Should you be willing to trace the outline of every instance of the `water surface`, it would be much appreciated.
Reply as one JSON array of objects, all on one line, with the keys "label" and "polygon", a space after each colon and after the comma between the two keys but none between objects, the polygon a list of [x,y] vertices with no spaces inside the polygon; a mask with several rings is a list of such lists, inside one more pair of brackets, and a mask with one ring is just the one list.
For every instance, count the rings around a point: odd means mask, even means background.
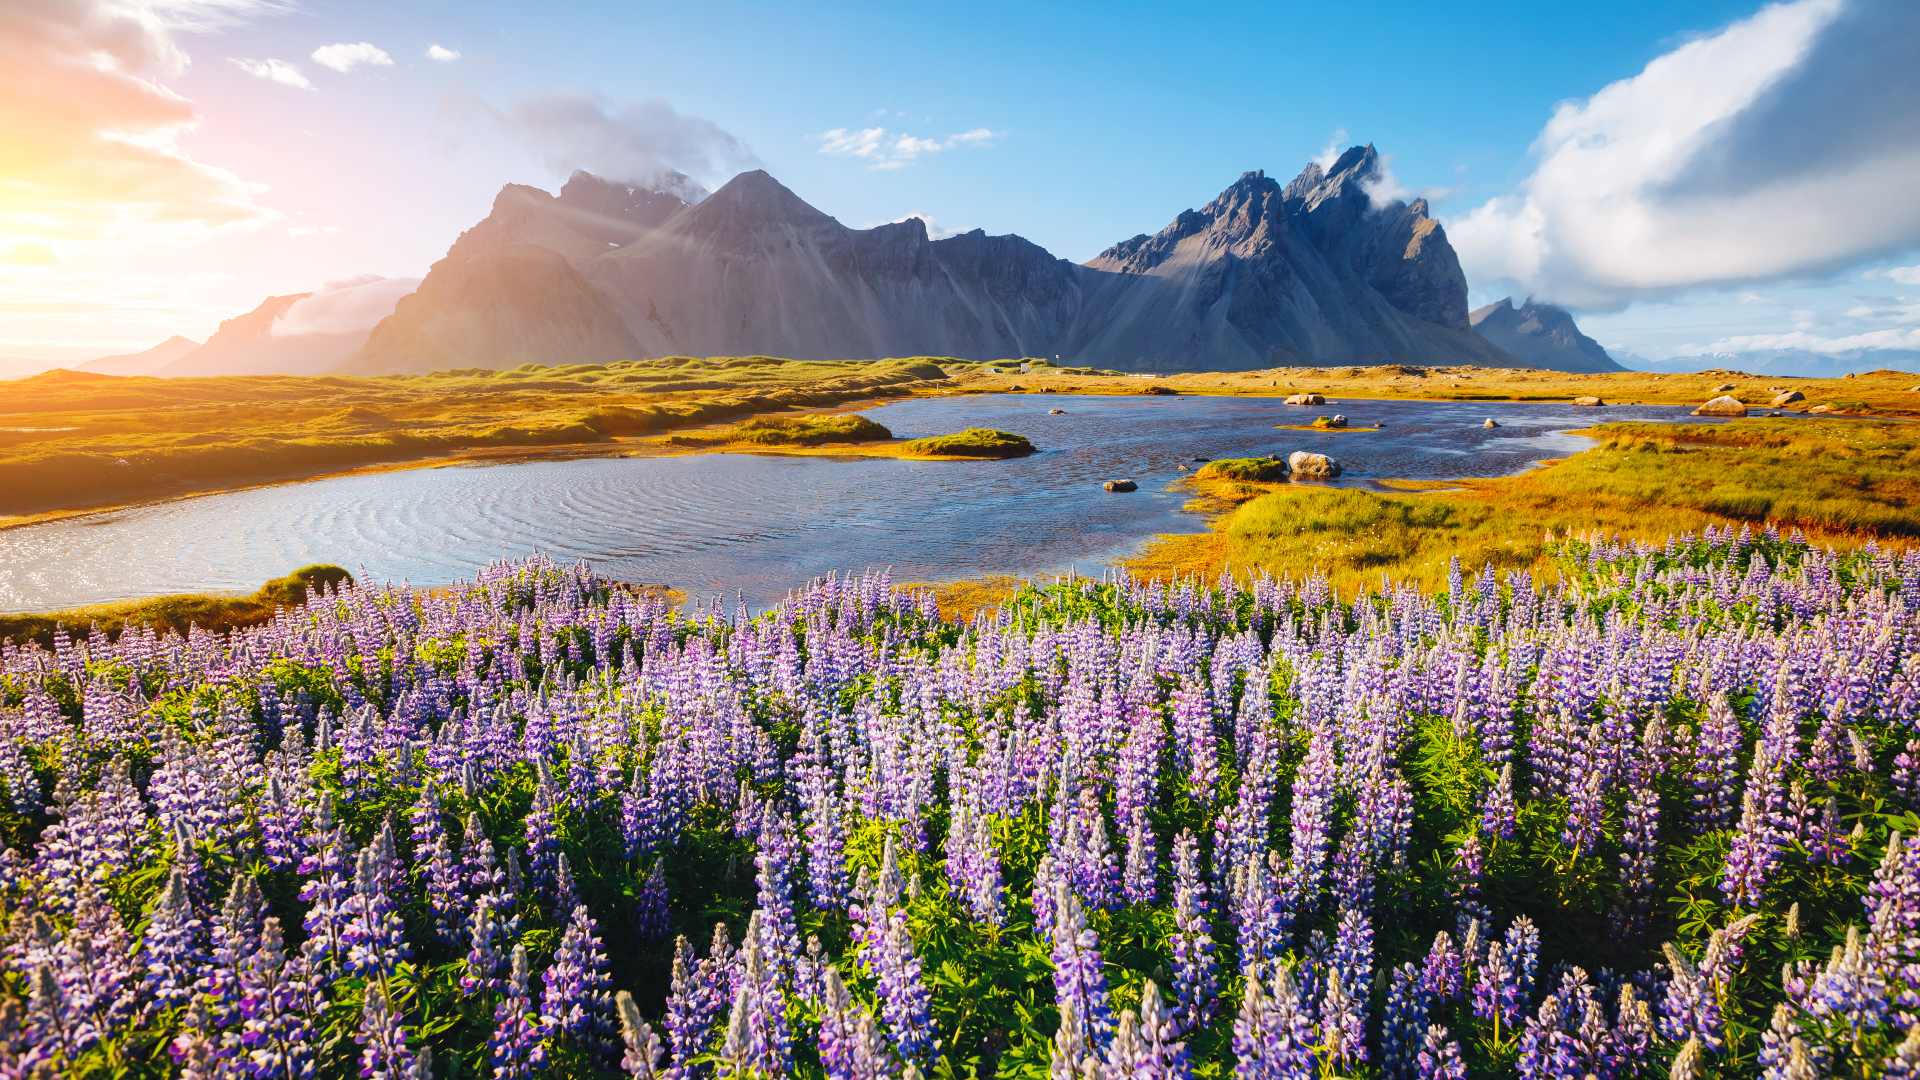
[{"label": "water surface", "polygon": [[[1245,456],[1308,449],[1331,453],[1347,468],[1337,485],[1367,485],[1389,478],[1434,479],[1506,475],[1588,445],[1567,430],[1605,420],[1683,418],[1681,407],[1609,407],[1603,410],[1529,403],[1356,401],[1303,410],[1269,398],[992,395],[910,400],[866,411],[901,437],[916,437],[987,425],[1027,435],[1043,452],[1013,461],[939,462],[742,455],[594,459],[418,469],[322,480],[201,497],[0,531],[0,611],[36,610],[181,591],[245,591],[307,562],[340,563],[361,578],[435,585],[462,579],[490,561],[541,551],[623,579],[674,584],[696,596],[739,595],[755,605],[776,600],[789,588],[828,571],[891,565],[898,580],[943,580],[992,573],[1096,572],[1158,533],[1197,530],[1202,522],[1180,509],[1188,496],[1168,488],[1197,457]],[[1276,431],[1337,410],[1357,425],[1386,422],[1379,432]],[[1141,490],[1125,495],[1104,493],[1101,480],[1133,477]]]}]

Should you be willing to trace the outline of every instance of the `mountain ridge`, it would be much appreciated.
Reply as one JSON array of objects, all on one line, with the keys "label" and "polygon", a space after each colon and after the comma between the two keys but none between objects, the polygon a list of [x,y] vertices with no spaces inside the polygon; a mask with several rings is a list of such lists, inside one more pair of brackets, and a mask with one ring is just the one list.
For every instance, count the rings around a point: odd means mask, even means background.
[{"label": "mountain ridge", "polygon": [[1183,211],[1161,231],[1124,240],[1084,264],[1071,263],[1014,234],[965,233],[933,240],[917,218],[867,229],[850,228],[814,207],[761,169],[745,172],[695,202],[575,174],[557,195],[516,184],[503,188],[487,218],[463,233],[418,288],[375,328],[346,369],[359,372],[420,371],[439,366],[512,366],[532,360],[560,363],[679,353],[854,358],[925,354],[981,359],[1034,354],[1141,371],[1375,361],[1470,362],[1511,367],[1515,359],[1470,330],[1459,261],[1423,200],[1374,202],[1380,159],[1372,146],[1355,146],[1325,168],[1312,163],[1284,187],[1258,171],[1247,173],[1201,209]]},{"label": "mountain ridge", "polygon": [[1529,298],[1517,307],[1510,296],[1472,311],[1467,318],[1474,330],[1528,365],[1577,372],[1600,372],[1625,370],[1598,342],[1580,331],[1571,314],[1563,308]]}]

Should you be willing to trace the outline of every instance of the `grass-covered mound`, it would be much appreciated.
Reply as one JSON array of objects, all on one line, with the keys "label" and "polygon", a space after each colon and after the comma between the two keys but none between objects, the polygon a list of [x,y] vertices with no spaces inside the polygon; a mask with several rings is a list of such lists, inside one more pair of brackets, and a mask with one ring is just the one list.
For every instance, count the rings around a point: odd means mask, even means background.
[{"label": "grass-covered mound", "polygon": [[114,637],[133,625],[174,633],[184,633],[194,627],[214,632],[254,625],[272,618],[277,610],[299,606],[316,590],[337,587],[351,581],[350,573],[338,566],[315,563],[269,581],[250,595],[180,594],[88,606],[47,613],[0,614],[0,641],[33,641],[48,645],[61,629],[72,635],[84,635],[95,629]]},{"label": "grass-covered mound", "polygon": [[1216,459],[1203,465],[1195,474],[1199,478],[1216,479],[1254,483],[1271,483],[1288,480],[1289,467],[1285,458],[1270,456],[1258,457]]},{"label": "grass-covered mound", "polygon": [[976,427],[949,434],[909,440],[902,445],[903,452],[910,456],[927,456],[999,459],[1025,456],[1036,452],[1033,444],[1024,436],[994,429]]},{"label": "grass-covered mound", "polygon": [[996,610],[959,624],[877,574],[817,582],[758,617],[692,616],[544,559],[495,567],[451,590],[345,588],[272,623],[194,642],[144,633],[0,653],[0,1060],[31,1076],[230,1075],[265,1061],[275,1076],[426,1075],[438,1077],[789,1076],[1401,1077],[1436,1076],[1899,1076],[1915,1040],[1901,1011],[1920,989],[1920,781],[1915,778],[1920,556],[1823,552],[1789,538],[1729,531],[1649,545],[1565,543],[1541,578],[1464,570],[1430,593],[1391,584],[1348,603],[1318,579],[1201,582],[1075,581],[1019,589]]}]

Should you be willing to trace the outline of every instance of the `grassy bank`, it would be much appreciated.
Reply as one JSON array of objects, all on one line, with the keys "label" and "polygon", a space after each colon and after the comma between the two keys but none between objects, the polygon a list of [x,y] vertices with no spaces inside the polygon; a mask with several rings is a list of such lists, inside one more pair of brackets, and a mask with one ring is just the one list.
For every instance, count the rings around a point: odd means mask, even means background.
[{"label": "grassy bank", "polygon": [[147,626],[166,631],[185,633],[190,627],[219,631],[258,624],[271,619],[276,611],[301,604],[315,587],[332,587],[351,580],[349,573],[339,566],[315,564],[267,582],[252,594],[237,596],[182,594],[87,606],[53,612],[24,614],[0,614],[0,641],[50,643],[61,628],[78,638],[96,630],[114,637],[129,626]]},{"label": "grassy bank", "polygon": [[942,368],[927,359],[815,362],[753,358],[677,358],[609,364],[442,372],[430,375],[365,378],[232,377],[191,379],[122,378],[61,372],[7,383],[0,399],[0,517],[108,506],[383,465],[454,458],[578,452],[616,453],[625,440],[792,409],[821,408],[921,391],[944,381]]},{"label": "grassy bank", "polygon": [[1286,484],[1267,458],[1211,462],[1188,482],[1196,496],[1195,508],[1214,514],[1208,533],[1162,537],[1128,565],[1135,573],[1216,575],[1223,570],[1263,569],[1279,575],[1324,571],[1343,590],[1376,585],[1382,573],[1431,588],[1443,584],[1453,556],[1467,567],[1542,568],[1550,538],[1598,532],[1649,539],[1697,530],[1708,524],[1795,527],[1815,538],[1844,545],[1876,540],[1904,543],[1920,537],[1920,426],[1899,421],[1813,420],[1750,420],[1726,425],[1604,424],[1590,431],[1600,444],[1580,454],[1513,477],[1384,492]]},{"label": "grassy bank", "polygon": [[[1920,416],[1920,373],[1881,370],[1843,378],[1797,378],[1753,375],[1728,369],[1686,374],[1635,372],[1580,374],[1529,369],[1397,365],[1295,367],[1236,372],[1201,372],[1148,376],[1031,361],[1024,373],[999,364],[949,363],[947,389],[968,392],[1013,392],[1137,394],[1150,387],[1178,394],[1261,396],[1320,393],[1328,399],[1325,407],[1355,399],[1399,399],[1567,402],[1591,394],[1610,404],[1662,404],[1695,406],[1724,393],[1763,411],[1782,391],[1798,391],[1804,399],[1785,408],[1799,412],[1827,405],[1832,411]],[[1306,412],[1299,423],[1310,424],[1315,414]]]}]

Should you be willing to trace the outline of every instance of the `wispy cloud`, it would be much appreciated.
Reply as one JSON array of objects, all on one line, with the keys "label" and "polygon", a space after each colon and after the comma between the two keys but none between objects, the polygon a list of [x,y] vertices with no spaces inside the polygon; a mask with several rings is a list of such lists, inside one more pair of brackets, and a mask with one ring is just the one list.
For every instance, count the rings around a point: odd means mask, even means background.
[{"label": "wispy cloud", "polygon": [[244,72],[257,78],[304,90],[314,90],[313,84],[295,64],[276,58],[256,59],[234,57],[229,60]]},{"label": "wispy cloud", "polygon": [[335,43],[322,46],[314,50],[311,55],[313,62],[341,74],[346,74],[359,67],[368,66],[383,67],[392,66],[394,61],[386,51],[368,41],[352,43]]},{"label": "wispy cloud", "polygon": [[433,43],[425,50],[425,56],[430,60],[443,63],[452,62],[460,59],[462,55],[460,51],[444,46],[438,43]]},{"label": "wispy cloud", "polygon": [[937,137],[924,137],[880,127],[858,129],[834,128],[817,136],[819,154],[856,158],[872,170],[887,171],[901,169],[924,157],[959,148],[988,146],[1002,138],[1004,133],[981,127]]},{"label": "wispy cloud", "polygon": [[1514,193],[1492,200],[1447,227],[1470,277],[1481,282],[1503,278],[1540,297],[1594,309],[1687,289],[1830,271],[1920,245],[1920,202],[1910,196],[1920,169],[1920,68],[1907,45],[1920,38],[1920,4],[1895,0],[1797,0],[1774,4],[1717,32],[1690,40],[1588,98],[1559,106],[1536,141],[1537,167]]},{"label": "wispy cloud", "polygon": [[591,96],[576,94],[549,94],[529,98],[493,115],[507,133],[535,149],[551,169],[562,176],[581,168],[606,179],[653,186],[695,201],[705,192],[675,180],[675,173],[707,183],[721,182],[738,170],[756,165],[756,157],[744,142],[706,118],[679,112],[667,100],[654,99],[618,104]]},{"label": "wispy cloud", "polygon": [[1869,271],[1865,276],[1871,278],[1876,277],[1883,278],[1905,285],[1920,286],[1920,265],[1889,267],[1881,270]]}]

